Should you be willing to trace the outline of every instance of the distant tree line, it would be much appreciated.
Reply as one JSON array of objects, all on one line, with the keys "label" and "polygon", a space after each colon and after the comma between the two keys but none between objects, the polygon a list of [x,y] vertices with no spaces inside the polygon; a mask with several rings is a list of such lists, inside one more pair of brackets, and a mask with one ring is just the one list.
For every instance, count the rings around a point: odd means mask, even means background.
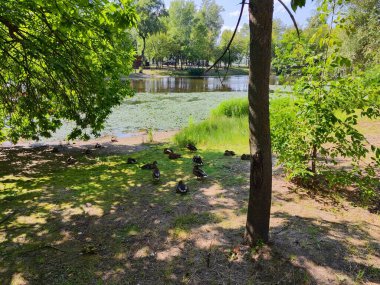
[{"label": "distant tree line", "polygon": [[[137,11],[141,19],[138,26],[135,39],[136,49],[146,60],[152,62],[160,67],[166,64],[173,65],[177,68],[182,68],[185,66],[192,66],[196,67],[207,66],[209,62],[215,60],[225,48],[232,35],[232,30],[222,30],[223,22],[221,14],[223,7],[216,4],[215,0],[203,0],[198,9],[192,0],[175,0],[170,3],[170,7],[166,9],[162,0],[137,0]],[[248,64],[249,52],[249,31],[248,24],[245,24],[236,36],[228,54],[223,58],[222,62],[225,66],[232,62]]]}]

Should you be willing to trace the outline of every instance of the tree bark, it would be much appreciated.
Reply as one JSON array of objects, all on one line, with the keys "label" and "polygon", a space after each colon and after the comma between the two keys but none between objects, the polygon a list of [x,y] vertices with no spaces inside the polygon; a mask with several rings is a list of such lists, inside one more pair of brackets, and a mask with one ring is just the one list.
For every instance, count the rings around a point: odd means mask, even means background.
[{"label": "tree bark", "polygon": [[142,53],[141,53],[143,65],[144,65],[145,61],[145,56],[146,42],[146,38],[145,36],[141,36],[142,40],[143,40],[143,44]]},{"label": "tree bark", "polygon": [[312,159],[312,166],[311,171],[314,173],[316,173],[316,168],[317,152],[317,146],[315,145],[313,145],[312,150],[311,161]]},{"label": "tree bark", "polygon": [[272,164],[269,113],[269,84],[271,57],[271,40],[273,9],[273,0],[250,0],[249,5],[250,48],[249,85],[248,91],[249,107],[250,148],[251,158],[250,181],[250,188],[247,219],[245,236],[248,243],[253,246],[259,242],[268,242],[269,238],[269,230],[271,199],[272,185]]}]

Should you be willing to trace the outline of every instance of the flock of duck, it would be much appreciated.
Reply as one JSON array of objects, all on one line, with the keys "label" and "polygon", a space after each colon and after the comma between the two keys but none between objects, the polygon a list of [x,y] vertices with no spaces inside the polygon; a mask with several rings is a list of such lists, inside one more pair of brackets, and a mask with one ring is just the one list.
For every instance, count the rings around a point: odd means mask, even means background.
[{"label": "flock of duck", "polygon": [[[193,170],[193,174],[199,179],[203,179],[208,176],[205,171],[200,167],[204,165],[201,156],[195,155],[192,160],[194,164]],[[152,177],[154,181],[160,181],[160,171],[157,165],[158,165],[157,161],[153,161],[152,163],[148,163],[141,166],[141,169],[146,170],[152,170]],[[172,148],[164,148],[163,153],[167,155],[169,159],[177,159],[182,157],[182,155],[174,152]],[[176,192],[183,194],[187,193],[189,189],[187,185],[181,180],[178,183],[176,187]],[[194,152],[198,150],[196,146],[190,143],[186,146],[189,151]],[[131,157],[127,159],[127,164],[137,164],[137,160]]]},{"label": "flock of duck", "polygon": [[[199,179],[204,179],[208,177],[205,171],[201,168],[204,164],[202,159],[200,155],[194,155],[192,159],[194,165],[192,173]],[[152,170],[152,177],[154,181],[159,181],[161,176],[157,161],[153,161],[152,163],[148,163],[141,166],[141,170]],[[163,153],[167,155],[169,159],[177,159],[182,157],[182,155],[174,152],[172,148],[164,148]],[[187,185],[181,180],[176,186],[176,192],[183,194],[187,193],[189,189]],[[196,152],[198,150],[196,146],[192,143],[188,143],[186,148],[192,152]],[[138,162],[135,158],[129,157],[127,160],[127,164],[137,164]],[[235,152],[231,150],[225,150],[224,155],[227,156],[236,156]],[[76,159],[71,156],[66,160],[67,164],[72,164],[76,163]],[[241,157],[242,160],[250,160],[250,154],[243,154]],[[91,151],[87,148],[84,152],[87,156]],[[95,148],[102,148],[102,146],[98,143],[96,143]],[[51,152],[58,152],[58,148],[54,147]]]}]

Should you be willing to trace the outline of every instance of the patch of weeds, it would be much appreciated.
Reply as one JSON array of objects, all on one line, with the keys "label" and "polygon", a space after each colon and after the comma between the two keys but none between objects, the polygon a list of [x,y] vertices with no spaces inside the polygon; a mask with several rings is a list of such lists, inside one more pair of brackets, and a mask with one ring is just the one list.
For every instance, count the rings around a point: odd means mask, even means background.
[{"label": "patch of weeds", "polygon": [[231,178],[231,176],[229,177],[223,181],[224,186],[236,186],[245,184],[247,182],[247,178],[245,176],[239,175],[233,175]]},{"label": "patch of weeds", "polygon": [[174,271],[174,267],[172,263],[173,262],[169,262],[165,268],[163,274],[165,279],[169,281],[170,280],[172,279],[173,271]]},{"label": "patch of weeds", "polygon": [[150,128],[148,129],[147,130],[147,135],[148,139],[147,137],[149,143],[152,143],[154,141],[153,136],[153,130],[154,129]]},{"label": "patch of weeds", "polygon": [[125,236],[135,236],[139,234],[140,234],[141,230],[138,225],[134,224],[129,224],[120,230],[120,234],[124,235]]},{"label": "patch of weeds", "polygon": [[311,225],[307,227],[307,233],[313,237],[311,238],[315,238],[320,231],[319,228]]},{"label": "patch of weeds", "polygon": [[196,226],[200,226],[209,223],[217,223],[221,221],[221,219],[214,214],[208,212],[204,212],[199,214],[193,213],[179,216],[175,219],[174,224],[174,228],[183,230],[188,231],[193,227]]},{"label": "patch of weeds", "polygon": [[212,223],[217,223],[221,221],[219,217],[212,213],[211,213],[206,212],[198,214],[194,213],[178,216],[174,221],[173,229],[172,227],[169,231],[169,233],[175,238],[186,238],[192,227],[200,226],[205,224]]},{"label": "patch of weeds", "polygon": [[163,210],[164,210],[165,213],[170,214],[174,212],[174,210],[172,206],[168,205],[166,206],[165,206]]},{"label": "patch of weeds", "polygon": [[361,283],[362,282],[365,275],[365,270],[359,270],[356,275],[355,278],[355,282]]},{"label": "patch of weeds", "polygon": [[251,256],[255,255],[256,254],[264,247],[265,243],[264,244],[263,240],[259,239],[256,243],[256,245],[255,246],[251,248]]},{"label": "patch of weeds", "polygon": [[236,215],[240,216],[241,215],[246,215],[248,212],[248,208],[249,207],[246,206],[242,207],[234,211]]}]

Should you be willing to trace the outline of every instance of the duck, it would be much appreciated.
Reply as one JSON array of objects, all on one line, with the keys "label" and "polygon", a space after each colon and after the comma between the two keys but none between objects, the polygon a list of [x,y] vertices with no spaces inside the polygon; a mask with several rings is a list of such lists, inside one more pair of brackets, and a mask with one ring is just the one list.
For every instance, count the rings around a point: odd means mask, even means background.
[{"label": "duck", "polygon": [[165,148],[163,152],[165,153],[163,154],[167,154],[174,153],[174,151],[173,150],[169,148]]},{"label": "duck", "polygon": [[157,161],[152,162],[154,163],[149,163],[142,166],[141,165],[141,169],[148,170],[155,169],[157,166]]},{"label": "duck", "polygon": [[188,143],[186,147],[188,148],[186,149],[189,149],[191,151],[197,151],[197,147],[193,144],[192,143]]},{"label": "duck", "polygon": [[153,179],[157,181],[158,180],[160,179],[160,172],[157,166],[155,166],[155,168],[153,170],[152,175]]},{"label": "duck", "polygon": [[76,159],[71,156],[66,160],[67,164],[74,164],[78,161]]},{"label": "duck", "polygon": [[195,155],[192,160],[194,164],[195,164],[199,166],[203,166],[203,161],[201,157],[199,155]]},{"label": "duck", "polygon": [[241,160],[250,160],[250,154],[244,154],[241,156]]},{"label": "duck", "polygon": [[177,159],[182,157],[181,154],[173,153],[169,153],[168,157],[170,158],[168,159]]},{"label": "duck", "polygon": [[197,175],[197,178],[202,178],[200,179],[205,178],[209,176],[205,173],[205,171],[198,167],[200,166],[196,165],[195,165],[193,169],[193,173],[196,177]]},{"label": "duck", "polygon": [[179,181],[176,187],[176,191],[177,193],[186,194],[188,191],[189,190],[187,185],[181,180],[182,181]]},{"label": "duck", "polygon": [[96,143],[95,146],[96,149],[101,148],[102,148],[102,145],[100,143]]},{"label": "duck", "polygon": [[225,156],[235,156],[235,152],[230,150],[225,150],[224,155]]},{"label": "duck", "polygon": [[112,138],[111,136],[111,142],[118,142],[117,138],[113,136]]},{"label": "duck", "polygon": [[137,160],[133,158],[128,158],[127,160],[127,164],[136,164],[137,162]]}]

